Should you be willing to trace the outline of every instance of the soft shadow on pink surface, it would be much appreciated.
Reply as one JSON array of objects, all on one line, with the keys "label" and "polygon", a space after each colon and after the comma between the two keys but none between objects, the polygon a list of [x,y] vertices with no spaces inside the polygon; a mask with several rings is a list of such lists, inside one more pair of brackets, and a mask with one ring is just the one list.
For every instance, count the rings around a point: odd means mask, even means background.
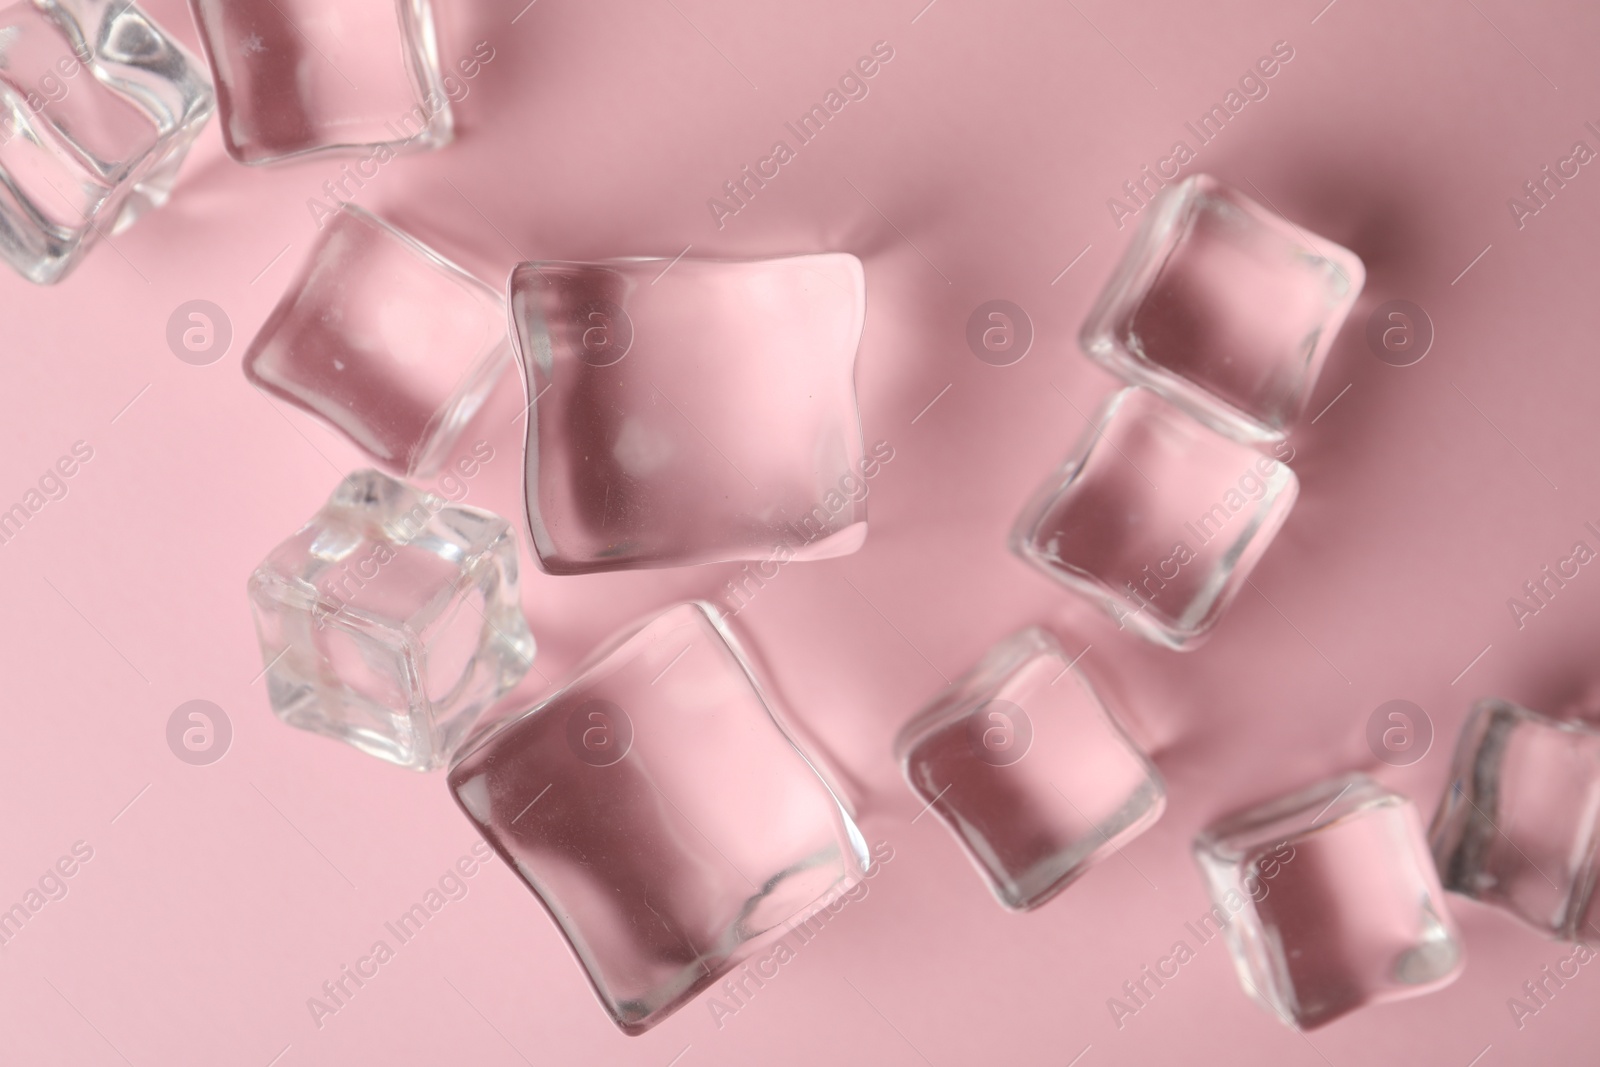
[{"label": "soft shadow on pink surface", "polygon": [[[770,672],[776,698],[847,780],[869,842],[890,849],[869,889],[730,1013],[703,996],[637,1040],[617,1034],[543,909],[497,860],[439,888],[478,839],[436,776],[413,775],[279,723],[268,710],[243,582],[260,557],[310,516],[360,455],[332,432],[248,386],[237,362],[307,252],[345,158],[250,170],[226,159],[215,125],[203,134],[168,204],[97,250],[59,287],[0,277],[7,359],[0,361],[0,506],[10,506],[80,440],[94,455],[0,552],[7,738],[0,760],[0,908],[21,900],[80,841],[93,855],[0,951],[0,1024],[19,1063],[447,1063],[694,1064],[1144,1064],[1156,1062],[1468,1064],[1583,1062],[1594,1037],[1585,969],[1519,1027],[1506,1002],[1570,952],[1490,909],[1451,897],[1469,955],[1463,978],[1437,994],[1353,1013],[1304,1040],[1248,1001],[1219,939],[1200,943],[1185,928],[1209,907],[1188,846],[1214,817],[1337,772],[1364,768],[1432,814],[1466,708],[1491,693],[1555,714],[1592,691],[1600,580],[1585,569],[1519,629],[1505,602],[1600,520],[1600,478],[1589,428],[1600,381],[1592,356],[1599,183],[1587,167],[1519,230],[1505,202],[1591,131],[1597,13],[1576,3],[1385,6],[1366,0],[1211,5],[870,0],[802,5],[511,0],[440,9],[440,59],[450,67],[485,40],[495,50],[455,106],[460,136],[443,152],[398,157],[353,191],[357,203],[410,229],[499,288],[519,259],[853,252],[867,267],[867,315],[856,375],[865,441],[894,448],[868,496],[870,534],[856,555],[784,567],[733,620]],[[1293,221],[1362,255],[1370,280],[1291,439],[1300,502],[1210,642],[1183,656],[1139,642],[1006,551],[1010,522],[1116,383],[1076,351],[1077,328],[1126,243],[1106,204],[1281,39],[1296,55],[1188,166],[1258,190]],[[1164,818],[1036,913],[1006,914],[898,777],[889,749],[897,728],[1002,636],[1045,624],[1152,750],[1170,792]],[[721,598],[738,565],[564,577],[539,574],[524,549],[523,601],[541,649],[533,671],[500,711],[527,706],[613,631],[680,598]],[[831,122],[733,215],[707,206],[880,40],[895,53]],[[460,445],[494,448],[463,500],[518,516],[523,397],[508,374]],[[1422,705],[1436,730],[1431,751],[1407,768],[1379,764],[1365,742],[1368,715],[1396,697]],[[228,355],[206,368],[180,363],[164,340],[172,309],[193,298],[220,304],[234,328]],[[1366,317],[1402,297],[1426,309],[1436,337],[1420,364],[1392,368],[1367,349]],[[1020,363],[991,367],[966,347],[967,316],[993,298],[1025,308],[1036,338]],[[232,747],[209,767],[180,763],[165,740],[172,710],[201,697],[229,715]],[[1106,1004],[1182,939],[1194,957],[1120,1028]],[[392,955],[320,1017],[308,1006],[382,940]],[[403,943],[385,927],[433,891],[446,902]],[[197,41],[183,3],[151,0],[149,11],[192,49]]]}]

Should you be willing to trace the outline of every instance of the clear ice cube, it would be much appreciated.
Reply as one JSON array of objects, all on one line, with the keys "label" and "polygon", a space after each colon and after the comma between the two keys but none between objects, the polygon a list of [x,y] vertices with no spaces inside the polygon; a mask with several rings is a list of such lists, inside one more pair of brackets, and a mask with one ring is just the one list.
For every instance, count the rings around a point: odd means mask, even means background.
[{"label": "clear ice cube", "polygon": [[427,771],[443,765],[482,711],[520,680],[532,663],[536,647],[520,608],[515,534],[504,519],[481,509],[455,505],[371,469],[348,475],[313,519],[272,551],[251,576],[249,587],[273,711],[289,724],[346,741],[361,750],[403,766]]},{"label": "clear ice cube", "polygon": [[745,560],[828,558],[856,551],[866,535],[865,472],[873,462],[864,452],[854,387],[854,363],[864,318],[864,275],[860,262],[849,254],[818,254],[740,261],[637,259],[593,263],[527,262],[514,269],[509,286],[511,318],[528,388],[527,502],[534,545],[543,569],[557,574]]},{"label": "clear ice cube", "polygon": [[1151,827],[1165,809],[1165,788],[1159,775],[1050,634],[1031,628],[1000,643],[950,689],[903,728],[896,741],[896,755],[913,793],[950,828],[1003,906],[1021,911],[1044,904],[1105,856]]},{"label": "clear ice cube", "polygon": [[327,149],[365,152],[373,167],[386,163],[398,149],[435,148],[450,142],[453,127],[450,103],[442,84],[430,0],[189,0],[217,86],[225,149],[241,163],[261,164]]},{"label": "clear ice cube", "polygon": [[1226,609],[1288,515],[1298,492],[1298,481],[1286,464],[1210,429],[1146,388],[1127,388],[1109,397],[1075,451],[1022,513],[1012,533],[1013,550],[1052,577],[1102,606],[1123,626],[1158,644],[1181,650],[1195,648]]},{"label": "clear ice cube", "polygon": [[547,909],[575,951],[606,1011],[624,1032],[641,1033],[673,1012],[773,937],[859,883],[869,863],[864,842],[845,806],[788,734],[755,680],[750,663],[713,607],[685,602],[660,614],[591,659],[565,687],[519,716],[503,721],[456,760],[449,773],[450,788],[472,822]]},{"label": "clear ice cube", "polygon": [[1195,841],[1195,855],[1208,883],[1214,909],[1195,928],[1208,937],[1223,930],[1244,989],[1288,1025],[1309,1031],[1366,1005],[1399,1000],[1433,991],[1455,980],[1464,965],[1464,950],[1445,901],[1414,804],[1361,774],[1333,779],[1225,819],[1205,830]]},{"label": "clear ice cube", "polygon": [[1090,356],[1133,384],[1149,386],[1220,431],[1245,440],[1279,440],[1302,414],[1333,340],[1362,289],[1366,271],[1357,255],[1301,228],[1210,176],[1196,175],[1161,190],[1145,210],[1133,240],[1083,326],[1079,341]]},{"label": "clear ice cube", "polygon": [[244,373],[255,384],[329,422],[392,473],[424,478],[435,472],[511,360],[504,308],[500,294],[407,234],[351,204],[329,219],[306,261],[242,358]]},{"label": "clear ice cube", "polygon": [[0,7],[0,254],[26,278],[42,285],[61,279],[100,236],[121,232],[141,214],[166,202],[184,156],[214,108],[214,96],[200,64],[136,6],[123,0],[66,0],[45,4],[24,0]]},{"label": "clear ice cube", "polygon": [[1600,929],[1592,913],[1597,871],[1597,830],[1600,825],[1600,730],[1580,722],[1555,720],[1503,700],[1489,700],[1478,703],[1461,733],[1452,766],[1450,785],[1435,815],[1430,835],[1435,859],[1445,888],[1504,909],[1551,937],[1571,942],[1600,940]]}]

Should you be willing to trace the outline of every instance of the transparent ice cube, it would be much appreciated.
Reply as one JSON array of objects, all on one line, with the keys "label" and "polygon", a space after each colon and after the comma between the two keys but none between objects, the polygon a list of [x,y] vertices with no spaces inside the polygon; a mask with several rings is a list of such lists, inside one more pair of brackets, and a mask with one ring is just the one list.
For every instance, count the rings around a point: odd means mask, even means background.
[{"label": "transparent ice cube", "polygon": [[1125,732],[1050,634],[1030,628],[998,644],[966,675],[903,728],[896,741],[896,754],[911,790],[957,837],[999,901],[1008,908],[1025,911],[1042,905],[1087,871],[1089,866],[1143,832],[1159,818],[1165,807],[1165,788],[1155,768]]},{"label": "transparent ice cube", "polygon": [[407,234],[353,205],[346,205],[328,221],[303,266],[251,344],[242,361],[245,374],[255,384],[329,422],[390,471],[424,478],[436,470],[510,362],[503,300],[497,292]]},{"label": "transparent ice cube", "polygon": [[1464,727],[1456,749],[1449,787],[1434,817],[1431,833],[1434,854],[1445,888],[1505,909],[1553,938],[1574,942],[1600,939],[1593,912],[1600,808],[1600,730],[1579,722],[1559,721],[1499,699],[1480,702]]},{"label": "transparent ice cube", "polygon": [[231,157],[254,165],[328,149],[364,152],[374,173],[400,149],[436,148],[450,141],[453,127],[449,100],[442,86],[430,0],[189,0],[218,88],[224,143]]},{"label": "transparent ice cube", "polygon": [[1334,779],[1230,817],[1206,829],[1195,841],[1195,854],[1209,886],[1214,908],[1195,930],[1206,938],[1224,930],[1243,987],[1284,1022],[1307,1031],[1366,1005],[1403,999],[1436,990],[1454,980],[1464,966],[1464,950],[1445,901],[1414,804],[1361,774]]},{"label": "transparent ice cube", "polygon": [[1079,341],[1089,356],[1132,383],[1151,387],[1220,431],[1245,440],[1279,440],[1302,413],[1333,340],[1361,291],[1366,272],[1358,256],[1326,239],[1313,235],[1210,176],[1196,175],[1160,191],[1146,211],[1128,250],[1083,325]]},{"label": "transparent ice cube", "polygon": [[1157,643],[1179,650],[1195,648],[1227,607],[1287,517],[1298,492],[1298,479],[1284,463],[1217,433],[1149,390],[1129,387],[1109,397],[1075,451],[1022,513],[1012,533],[1013,550],[1052,577],[1101,605],[1125,627]]},{"label": "transparent ice cube", "polygon": [[574,949],[606,1011],[624,1032],[640,1033],[660,1021],[755,951],[770,931],[773,937],[858,883],[868,866],[865,844],[845,806],[776,718],[733,635],[710,605],[685,602],[658,615],[590,660],[565,687],[520,716],[502,722],[455,761],[449,785],[467,816],[544,905]]},{"label": "transparent ice cube", "polygon": [[524,262],[510,276],[510,311],[529,392],[527,501],[535,548],[544,570],[560,574],[757,559],[821,559],[855,552],[866,535],[865,473],[876,462],[864,452],[854,387],[854,361],[864,319],[864,274],[859,260],[846,253],[744,261],[637,259],[592,263]]},{"label": "transparent ice cube", "polygon": [[536,647],[520,608],[515,534],[506,521],[488,511],[455,505],[369,469],[349,475],[311,521],[270,553],[251,576],[249,585],[273,711],[291,725],[338,738],[381,758],[423,771],[442,766],[483,710],[520,680],[532,663]]},{"label": "transparent ice cube", "polygon": [[52,283],[64,276],[99,237],[120,232],[141,214],[166,202],[184,156],[214,108],[214,95],[199,63],[134,5],[123,0],[24,0],[0,5],[0,252],[23,276],[37,283]]}]

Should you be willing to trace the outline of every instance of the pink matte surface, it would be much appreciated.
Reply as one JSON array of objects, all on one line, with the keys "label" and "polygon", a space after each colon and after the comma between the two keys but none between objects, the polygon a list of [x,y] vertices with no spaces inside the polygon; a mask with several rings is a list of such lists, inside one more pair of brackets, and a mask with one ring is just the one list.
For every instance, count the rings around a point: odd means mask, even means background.
[{"label": "pink matte surface", "polygon": [[[320,1030],[305,1005],[477,841],[436,776],[413,775],[280,723],[268,711],[243,585],[255,562],[314,511],[359,454],[327,430],[247,387],[237,361],[316,233],[307,205],[342,159],[250,171],[225,158],[215,124],[203,134],[168,207],[143,219],[52,290],[0,276],[5,328],[0,503],[8,507],[80,439],[95,455],[0,554],[5,745],[0,748],[0,906],[17,900],[80,839],[94,856],[0,953],[0,1025],[7,1062],[79,1064],[668,1064],[1028,1064],[1177,1062],[1468,1064],[1589,1062],[1600,973],[1588,967],[1519,1031],[1505,1002],[1569,951],[1489,909],[1451,897],[1468,949],[1466,974],[1442,993],[1358,1012],[1303,1040],[1246,999],[1220,941],[1208,944],[1119,1032],[1105,1005],[1208,907],[1188,843],[1215,816],[1339,771],[1364,767],[1432,812],[1468,702],[1489,693],[1558,713],[1594,682],[1600,579],[1586,569],[1519,631],[1505,601],[1600,519],[1592,418],[1600,381],[1592,350],[1600,177],[1588,166],[1519,231],[1505,202],[1600,122],[1599,10],[1583,3],[1337,1],[1056,4],[959,0],[746,5],[718,0],[511,3],[448,4],[440,13],[441,57],[450,66],[486,39],[496,52],[457,105],[458,143],[385,164],[356,198],[498,281],[517,259],[853,251],[866,263],[869,307],[857,375],[866,441],[889,440],[896,457],[872,483],[870,536],[858,555],[785,567],[736,620],[775,677],[780,698],[852,779],[868,840],[894,847],[870,889],[719,1029],[702,998],[638,1040],[611,1027],[549,920],[507,869],[489,865]],[[1293,441],[1302,498],[1208,646],[1183,656],[1137,642],[1005,551],[1009,523],[1114,383],[1075,350],[1074,334],[1126,240],[1105,203],[1281,39],[1296,55],[1191,166],[1261,192],[1289,217],[1363,257],[1369,284],[1326,369]],[[888,754],[897,726],[998,638],[1033,622],[1053,626],[1111,702],[1142,724],[1171,793],[1162,822],[1034,915],[997,908],[943,827],[918,813]],[[615,629],[679,597],[716,595],[736,566],[551,578],[527,566],[523,596],[541,653],[518,701],[528,701]],[[881,39],[896,51],[869,88],[719,230],[705,203]],[[521,401],[510,374],[463,444],[487,437],[497,453],[466,499],[515,516]],[[1428,309],[1438,336],[1421,364],[1397,369],[1374,360],[1362,332],[1377,303],[1402,296]],[[1408,769],[1376,765],[1364,740],[1368,714],[1394,697],[1419,702],[1438,729],[1432,752]],[[1020,364],[989,367],[965,348],[967,314],[994,297],[1026,307],[1038,335]],[[233,720],[232,750],[208,768],[183,765],[165,747],[167,716],[194,697],[217,701]],[[178,362],[163,339],[170,311],[200,297],[227,309],[233,348],[208,368]],[[152,0],[151,13],[194,48],[183,4]]]}]

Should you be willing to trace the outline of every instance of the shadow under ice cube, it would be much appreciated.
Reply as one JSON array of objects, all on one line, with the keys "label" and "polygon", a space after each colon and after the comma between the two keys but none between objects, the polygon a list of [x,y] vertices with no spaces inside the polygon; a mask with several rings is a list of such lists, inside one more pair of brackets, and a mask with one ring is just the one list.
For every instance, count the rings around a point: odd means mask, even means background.
[{"label": "shadow under ice cube", "polygon": [[765,260],[627,259],[595,263],[527,262],[514,269],[508,286],[511,318],[531,405],[527,426],[527,504],[535,551],[544,570],[559,574],[743,560],[815,560],[852,553],[866,538],[866,472],[876,469],[864,452],[854,386],[854,365],[865,314],[865,277],[859,260],[849,254],[815,254]]},{"label": "shadow under ice cube", "polygon": [[1012,533],[1013,551],[1058,581],[1102,606],[1122,626],[1156,643],[1179,650],[1193,649],[1218,621],[1285,520],[1298,494],[1298,480],[1285,464],[1210,429],[1146,388],[1117,391],[1103,406],[1076,450],[1023,511]]},{"label": "shadow under ice cube", "polygon": [[1364,286],[1365,268],[1354,253],[1306,231],[1210,176],[1196,175],[1162,190],[1149,206],[1119,266],[1083,325],[1079,341],[1089,356],[1132,383],[1152,388],[1220,431],[1245,440],[1279,440],[1302,414],[1333,340]]},{"label": "shadow under ice cube", "polygon": [[1048,633],[1030,628],[994,647],[977,666],[900,731],[895,750],[913,793],[952,830],[1002,905],[1018,911],[1039,907],[1087,871],[1092,864],[1153,825],[1165,808],[1165,790],[1160,776]]},{"label": "shadow under ice cube", "polygon": [[1227,818],[1203,831],[1194,848],[1244,989],[1290,1026],[1309,1031],[1367,1005],[1395,1001],[1437,990],[1457,978],[1464,964],[1464,950],[1445,901],[1414,804],[1357,773],[1328,781]]},{"label": "shadow under ice cube", "polygon": [[1433,820],[1431,835],[1435,859],[1445,888],[1508,911],[1552,938],[1575,942],[1600,939],[1593,913],[1600,825],[1600,731],[1585,723],[1555,720],[1503,700],[1479,702],[1461,733],[1453,760],[1450,784]]},{"label": "shadow under ice cube", "polygon": [[274,712],[291,725],[335,737],[380,758],[423,771],[442,766],[484,709],[524,677],[536,648],[520,608],[515,535],[506,521],[488,511],[456,505],[371,470],[349,475],[307,525],[272,551],[248,582]]},{"label": "shadow under ice cube", "polygon": [[29,281],[51,284],[65,275],[99,237],[120,232],[147,210],[165,204],[184,157],[215,106],[214,94],[198,62],[133,4],[123,0],[62,0],[48,4],[19,2],[0,8],[0,254]]},{"label": "shadow under ice cube", "polygon": [[472,822],[545,907],[573,949],[609,1016],[626,1033],[640,1034],[680,1007],[763,945],[861,881],[869,862],[864,841],[842,802],[776,717],[732,634],[709,604],[687,603],[673,607],[598,654],[564,688],[521,715],[503,721],[456,760],[449,774],[450,790]]}]

